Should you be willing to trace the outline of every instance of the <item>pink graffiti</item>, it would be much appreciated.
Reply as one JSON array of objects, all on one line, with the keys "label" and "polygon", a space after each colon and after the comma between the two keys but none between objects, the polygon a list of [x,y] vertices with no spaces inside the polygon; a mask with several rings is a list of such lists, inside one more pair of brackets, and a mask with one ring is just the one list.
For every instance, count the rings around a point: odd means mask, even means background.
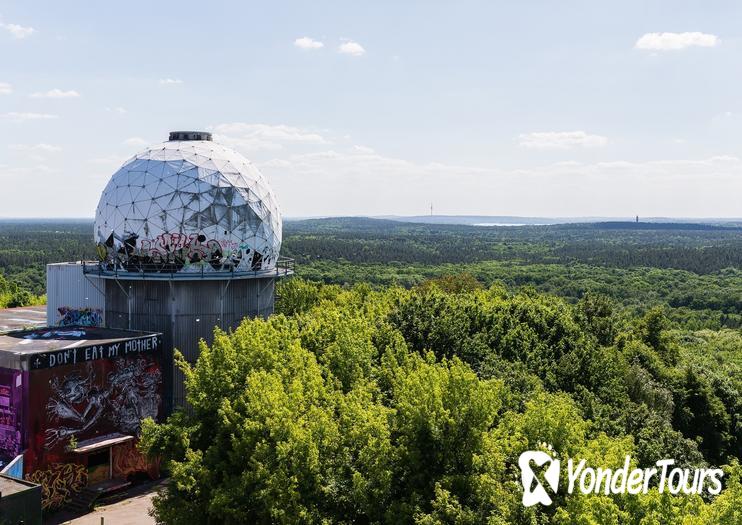
[{"label": "pink graffiti", "polygon": [[174,258],[192,262],[207,261],[216,268],[222,266],[227,258],[233,259],[231,264],[237,264],[242,256],[241,246],[236,242],[230,239],[211,239],[207,240],[205,235],[201,234],[163,233],[152,239],[140,239],[140,254],[150,258],[157,264],[161,264]]}]

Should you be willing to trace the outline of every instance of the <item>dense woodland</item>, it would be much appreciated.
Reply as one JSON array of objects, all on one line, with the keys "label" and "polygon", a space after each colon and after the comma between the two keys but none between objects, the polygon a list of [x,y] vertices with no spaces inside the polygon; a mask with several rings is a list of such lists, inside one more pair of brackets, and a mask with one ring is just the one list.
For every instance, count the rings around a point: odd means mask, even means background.
[{"label": "dense woodland", "polygon": [[350,218],[287,222],[284,255],[297,259],[298,274],[311,280],[335,284],[369,283],[382,286],[397,285],[409,288],[432,278],[464,272],[473,275],[484,287],[499,282],[514,290],[528,285],[539,291],[562,296],[574,303],[589,291],[606,295],[625,308],[627,315],[640,315],[652,306],[666,306],[672,321],[691,328],[739,328],[742,324],[742,229],[683,224],[611,223],[513,227],[486,227],[414,224],[368,219]]},{"label": "dense woodland", "polygon": [[[233,333],[216,332],[212,346],[202,345],[199,361],[192,367],[181,358],[192,411],[175,413],[166,424],[144,424],[143,450],[162,458],[172,477],[167,489],[155,501],[155,516],[165,524],[241,523],[604,524],[696,524],[742,523],[742,397],[742,336],[738,330],[675,331],[659,306],[630,321],[621,317],[610,299],[589,293],[573,306],[561,298],[527,289],[514,293],[499,284],[486,288],[467,274],[430,280],[410,290],[393,287],[376,291],[366,283],[349,288],[294,279],[281,284],[280,312],[267,320],[247,320]],[[725,488],[717,498],[659,493],[655,485],[647,495],[564,495],[564,484],[553,506],[523,508],[517,461],[521,451],[546,449],[566,463],[567,458],[584,458],[607,469],[621,467],[627,453],[636,467],[651,467],[660,458],[674,458],[682,468],[725,465]]]},{"label": "dense woodland", "polygon": [[[633,316],[652,306],[665,305],[672,321],[693,328],[742,327],[742,228],[681,224],[623,223],[576,224],[552,226],[488,227],[418,224],[359,218],[332,219],[285,222],[282,254],[296,259],[298,275],[308,279],[333,284],[369,283],[375,286],[397,285],[409,288],[431,278],[461,273],[471,273],[484,287],[500,281],[512,290],[527,286],[576,301],[588,290],[609,296]],[[42,301],[45,287],[45,263],[94,258],[91,221],[0,221],[0,306],[27,304]]]},{"label": "dense woodland", "polygon": [[32,220],[0,220],[0,307],[21,306],[45,302],[45,265],[49,263],[92,258],[96,252],[92,237],[92,221]]},{"label": "dense woodland", "polygon": [[[742,523],[742,229],[681,225],[616,224],[510,227],[439,226],[364,219],[329,219],[285,223],[283,254],[296,259],[298,276],[278,286],[277,313],[267,320],[247,320],[233,333],[217,332],[212,346],[202,344],[201,357],[193,366],[182,361],[192,411],[175,413],[165,424],[145,423],[142,448],[161,458],[172,479],[154,506],[160,522],[178,524],[220,523],[625,524],[644,525]],[[587,457],[594,465],[617,468],[630,453],[633,465],[646,468],[659,459],[674,458],[681,467],[724,466],[724,489],[719,496],[672,495],[652,489],[647,495],[556,495],[553,506],[523,508],[517,460],[521,452],[547,446],[562,460]],[[14,305],[43,300],[45,262],[93,257],[90,222],[0,223],[0,301]]]}]

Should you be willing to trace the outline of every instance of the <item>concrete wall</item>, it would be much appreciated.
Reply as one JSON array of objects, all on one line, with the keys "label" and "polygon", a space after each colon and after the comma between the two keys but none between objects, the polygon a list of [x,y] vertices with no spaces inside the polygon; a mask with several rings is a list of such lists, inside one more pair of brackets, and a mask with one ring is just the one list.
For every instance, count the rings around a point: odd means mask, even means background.
[{"label": "concrete wall", "polygon": [[[221,280],[105,280],[105,316],[107,327],[122,328],[163,332],[164,349],[176,348],[192,363],[196,361],[198,354],[198,341],[203,338],[210,345],[215,325],[224,330],[237,327],[244,317],[266,317],[273,312],[275,277]],[[182,374],[172,367],[169,374],[165,373],[165,392],[171,393],[171,398],[165,400],[167,413],[173,408],[185,405],[185,392]],[[164,356],[166,362],[172,356]]]}]

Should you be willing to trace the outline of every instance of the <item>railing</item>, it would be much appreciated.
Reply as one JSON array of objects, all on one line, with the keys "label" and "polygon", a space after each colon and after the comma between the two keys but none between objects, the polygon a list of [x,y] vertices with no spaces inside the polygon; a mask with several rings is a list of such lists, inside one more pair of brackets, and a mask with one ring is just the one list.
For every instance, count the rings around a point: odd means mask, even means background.
[{"label": "railing", "polygon": [[294,274],[295,264],[294,258],[279,257],[273,268],[253,270],[217,269],[213,268],[208,262],[202,262],[185,267],[177,268],[173,265],[142,262],[125,262],[118,260],[111,262],[82,261],[83,274],[95,275],[105,278],[148,280],[193,280],[202,279],[207,280],[264,278],[271,277],[287,277]]}]

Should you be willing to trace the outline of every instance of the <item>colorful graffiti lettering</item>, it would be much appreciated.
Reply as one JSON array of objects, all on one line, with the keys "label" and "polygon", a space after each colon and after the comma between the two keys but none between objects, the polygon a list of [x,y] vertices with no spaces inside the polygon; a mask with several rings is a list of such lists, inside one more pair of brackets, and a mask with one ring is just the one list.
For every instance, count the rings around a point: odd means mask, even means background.
[{"label": "colorful graffiti lettering", "polygon": [[[179,271],[194,266],[210,268],[219,271],[229,271],[238,269],[241,265],[253,271],[261,270],[274,258],[264,258],[260,253],[253,250],[246,244],[240,244],[230,239],[209,239],[203,234],[186,234],[185,233],[163,233],[151,239],[141,239],[135,234],[124,239],[114,238],[112,233],[105,242],[98,244],[97,249],[98,258],[102,263],[116,267],[119,266],[131,271],[168,272]],[[117,249],[115,240],[121,243]]]},{"label": "colorful graffiti lettering", "polygon": [[100,309],[82,308],[77,308],[66,306],[57,308],[61,318],[58,322],[58,326],[94,326],[92,327],[102,326],[103,322],[102,317],[102,312]]},{"label": "colorful graffiti lettering", "polygon": [[237,266],[242,258],[242,251],[234,251],[235,242],[228,240],[207,239],[205,235],[199,234],[163,233],[153,239],[144,239],[140,241],[140,255],[151,258],[154,263],[165,264],[172,262],[181,263],[185,266],[196,263],[205,262],[212,266],[216,271],[231,266]]},{"label": "colorful graffiti lettering", "polygon": [[159,477],[160,473],[159,469],[160,465],[160,459],[158,458],[150,461],[142,454],[138,451],[134,442],[128,442],[112,448],[112,455],[113,471],[117,477],[127,478],[136,474],[146,472],[150,478],[155,479]]},{"label": "colorful graffiti lettering", "polygon": [[42,486],[42,506],[44,510],[59,508],[71,500],[73,496],[87,485],[87,470],[84,465],[73,463],[52,463],[46,470],[38,470],[28,475],[26,479]]}]

